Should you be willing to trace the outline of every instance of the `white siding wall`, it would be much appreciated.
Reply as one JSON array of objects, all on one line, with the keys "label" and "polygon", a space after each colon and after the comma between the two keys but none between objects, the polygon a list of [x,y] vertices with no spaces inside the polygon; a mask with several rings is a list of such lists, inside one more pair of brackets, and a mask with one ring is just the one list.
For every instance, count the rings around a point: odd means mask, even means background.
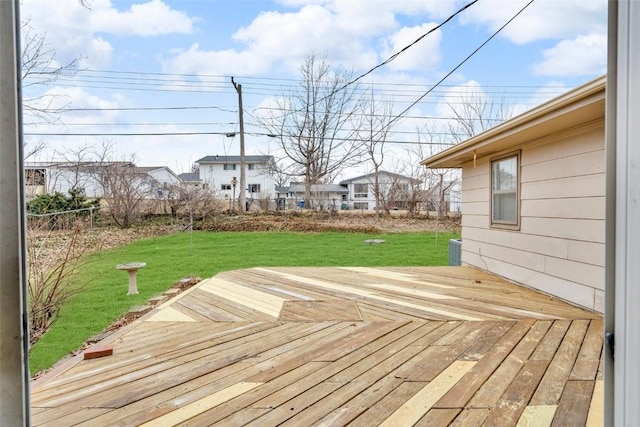
[{"label": "white siding wall", "polygon": [[462,196],[462,262],[487,270],[511,280],[540,290],[580,305],[600,311],[604,311],[605,178],[604,129],[603,124],[594,126],[584,133],[536,146],[523,146],[521,154],[521,210],[520,231],[490,228],[490,158],[478,159],[475,166],[471,163],[463,165]]},{"label": "white siding wall", "polygon": [[68,195],[69,190],[75,187],[79,187],[84,189],[85,196],[89,199],[103,197],[103,190],[99,178],[96,174],[87,172],[77,172],[72,170],[64,169],[49,168],[47,171],[46,183],[47,187],[47,193],[52,194],[58,192]]},{"label": "white siding wall", "polygon": [[[348,199],[352,204],[361,202],[368,203],[368,211],[374,211],[376,207],[375,186],[375,176],[367,176],[350,182],[346,185],[349,191]],[[394,184],[409,184],[410,188],[410,178],[392,178],[383,173],[380,173],[379,178],[380,193],[384,195],[389,193],[390,190]],[[355,184],[368,184],[368,192],[366,197],[355,197]]]},{"label": "white siding wall", "polygon": [[[204,163],[200,165],[200,179],[208,185],[212,189],[224,196],[231,197],[233,190],[222,191],[220,187],[224,184],[230,185],[234,176],[238,182],[235,195],[237,199],[239,196],[240,164],[236,164],[236,170],[224,170],[224,164],[208,164]],[[275,198],[275,181],[270,175],[266,173],[263,165],[256,165],[254,170],[246,170],[246,182],[247,186],[254,184],[260,184],[260,194],[246,192],[246,198],[262,198],[264,197]]]}]

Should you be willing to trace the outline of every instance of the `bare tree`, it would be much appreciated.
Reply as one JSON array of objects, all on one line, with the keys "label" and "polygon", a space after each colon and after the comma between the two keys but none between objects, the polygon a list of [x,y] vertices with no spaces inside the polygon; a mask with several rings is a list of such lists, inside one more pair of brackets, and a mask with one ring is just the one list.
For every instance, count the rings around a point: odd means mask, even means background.
[{"label": "bare tree", "polygon": [[23,104],[25,116],[29,117],[33,124],[58,122],[64,105],[56,105],[55,101],[59,99],[60,95],[50,94],[42,91],[42,87],[47,87],[61,78],[74,76],[78,70],[80,58],[75,58],[61,65],[56,58],[56,51],[48,44],[45,34],[35,32],[30,26],[30,22],[26,21],[22,25],[21,31],[22,39],[22,53],[21,57],[22,67],[21,83],[24,93]]},{"label": "bare tree", "polygon": [[191,218],[195,217],[204,219],[214,211],[222,209],[222,198],[213,189],[190,185],[186,185],[183,183],[176,183],[168,186],[166,190],[166,198],[171,210],[171,215],[173,219],[186,215]]},{"label": "bare tree", "polygon": [[385,143],[391,131],[393,106],[392,102],[377,102],[372,90],[369,99],[362,103],[362,109],[363,113],[361,121],[356,126],[357,138],[363,141],[363,151],[368,161],[372,164],[374,179],[373,185],[376,202],[375,210],[377,220],[380,216],[380,208],[382,203],[384,211],[389,214],[389,208],[387,203],[385,203],[385,195],[381,192],[379,172],[385,157]]},{"label": "bare tree", "polygon": [[[29,324],[29,338],[30,344],[35,343],[55,322],[63,305],[74,295],[82,289],[74,283],[78,272],[90,261],[85,255],[90,252],[90,248],[82,242],[82,227],[77,222],[72,232],[67,235],[52,235],[52,231],[40,232],[42,228],[38,222],[30,221],[28,226],[26,250],[29,264],[27,281]],[[40,221],[48,221],[44,217]]]},{"label": "bare tree", "polygon": [[415,162],[415,158],[421,158],[420,149],[406,149],[405,159],[396,159],[392,167],[393,173],[386,172],[384,175],[387,182],[383,188],[381,194],[386,205],[406,209],[410,215],[419,213],[428,196],[427,185],[428,174],[426,169]]},{"label": "bare tree", "polygon": [[484,93],[480,91],[473,91],[471,87],[468,91],[460,96],[459,102],[454,103],[448,102],[447,106],[453,118],[447,125],[448,132],[453,142],[457,143],[472,137],[511,118],[513,114],[513,108],[509,106],[501,99],[490,98]]},{"label": "bare tree", "polygon": [[305,61],[300,69],[302,79],[298,88],[276,100],[276,108],[260,120],[269,134],[275,135],[280,149],[291,162],[296,175],[304,178],[305,186],[305,200],[307,207],[310,200],[312,184],[317,184],[332,177],[341,169],[357,163],[361,152],[361,145],[355,137],[355,131],[347,129],[357,107],[358,102],[356,85],[347,85],[353,74],[340,69],[333,69],[326,59],[319,60],[313,53]]},{"label": "bare tree", "polygon": [[95,161],[85,166],[92,174],[98,178],[107,207],[108,212],[115,223],[122,228],[130,228],[141,213],[145,199],[153,198],[155,189],[158,188],[158,183],[145,172],[137,168],[134,162],[135,156],[124,157],[117,160],[112,152],[112,143],[104,142],[98,152],[94,153]]},{"label": "bare tree", "polygon": [[[446,197],[450,190],[456,183],[460,181],[460,170],[456,169],[441,168],[435,169],[425,169],[421,167],[422,176],[426,184],[425,202],[430,202],[426,209],[435,208],[438,219],[442,219],[446,215],[447,209]],[[424,142],[429,144],[419,144],[412,150],[414,155],[421,159],[429,157],[451,146],[450,140],[437,131],[434,125],[426,125],[422,129],[418,129],[418,142]]]}]

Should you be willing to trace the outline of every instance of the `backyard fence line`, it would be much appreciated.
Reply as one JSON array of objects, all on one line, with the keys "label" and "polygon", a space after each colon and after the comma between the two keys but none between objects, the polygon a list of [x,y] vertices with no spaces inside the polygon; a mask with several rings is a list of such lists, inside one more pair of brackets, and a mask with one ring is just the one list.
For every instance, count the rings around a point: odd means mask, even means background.
[{"label": "backyard fence line", "polygon": [[94,211],[101,208],[97,207],[91,207],[87,208],[83,208],[65,211],[54,212],[42,214],[28,213],[27,211],[26,216],[28,217],[39,218],[54,217],[61,216],[67,214],[78,213],[82,212],[89,211],[90,225],[90,229],[94,228],[93,227],[93,221]]}]

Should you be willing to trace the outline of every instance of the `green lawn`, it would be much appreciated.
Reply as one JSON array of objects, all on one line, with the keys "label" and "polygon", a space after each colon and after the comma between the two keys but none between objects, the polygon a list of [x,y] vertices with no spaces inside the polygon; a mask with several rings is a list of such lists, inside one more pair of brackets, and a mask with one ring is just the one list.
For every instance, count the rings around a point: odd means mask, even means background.
[{"label": "green lawn", "polygon": [[[31,348],[30,367],[32,373],[48,368],[65,355],[81,346],[86,339],[100,332],[134,306],[144,304],[149,298],[162,293],[176,281],[187,276],[211,277],[221,271],[260,266],[400,266],[444,265],[448,264],[448,240],[460,236],[446,233],[397,233],[392,234],[324,233],[307,234],[284,232],[225,233],[195,232],[192,237],[187,233],[177,234],[139,241],[129,245],[91,255],[91,262],[83,270],[77,281],[83,286],[82,291],[63,307],[58,322]],[[135,261],[147,262],[147,267],[138,272],[139,295],[127,296],[127,273],[114,269],[117,264]],[[364,239],[385,239],[386,244],[374,245],[363,244]]]}]

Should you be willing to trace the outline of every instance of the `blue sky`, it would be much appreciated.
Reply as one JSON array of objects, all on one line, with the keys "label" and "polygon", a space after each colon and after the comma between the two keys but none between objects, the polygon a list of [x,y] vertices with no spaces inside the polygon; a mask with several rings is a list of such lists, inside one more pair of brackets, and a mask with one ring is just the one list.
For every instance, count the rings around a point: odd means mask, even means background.
[{"label": "blue sky", "polygon": [[[238,131],[237,98],[229,77],[243,85],[247,130],[259,134],[254,115],[299,78],[298,68],[311,51],[327,58],[333,65],[351,69],[358,76],[437,25],[469,1],[445,0],[288,0],[269,1],[225,0],[156,0],[148,1],[90,0],[90,9],[80,7],[78,0],[22,0],[21,15],[35,33],[45,34],[49,47],[55,51],[58,64],[80,57],[80,71],[72,76],[30,89],[32,94],[54,95],[49,106],[73,110],[56,115],[57,123],[48,126],[27,115],[25,129],[28,145],[45,144],[37,160],[58,159],[83,146],[98,147],[104,140],[113,143],[114,154],[122,158],[135,153],[138,165],[167,165],[178,173],[187,171],[192,162],[206,155],[238,154],[238,137],[228,138],[221,134]],[[472,90],[510,105],[516,114],[606,72],[606,0],[535,0],[514,21],[444,82],[443,86],[412,108],[408,118],[398,122],[393,140],[407,144],[392,144],[386,160],[388,170],[395,161],[418,162],[406,153],[418,137],[418,129],[429,124],[427,117],[450,117],[455,97]],[[526,4],[528,0],[480,0],[437,31],[429,35],[392,62],[367,76],[361,83],[381,89],[394,98],[394,111],[401,112],[458,64]],[[261,135],[247,135],[247,154],[278,154],[274,142]],[[211,133],[203,135],[169,135],[184,132]],[[67,137],[65,133],[98,134]],[[358,173],[368,171],[365,164]],[[439,127],[446,121],[435,120]]]}]

